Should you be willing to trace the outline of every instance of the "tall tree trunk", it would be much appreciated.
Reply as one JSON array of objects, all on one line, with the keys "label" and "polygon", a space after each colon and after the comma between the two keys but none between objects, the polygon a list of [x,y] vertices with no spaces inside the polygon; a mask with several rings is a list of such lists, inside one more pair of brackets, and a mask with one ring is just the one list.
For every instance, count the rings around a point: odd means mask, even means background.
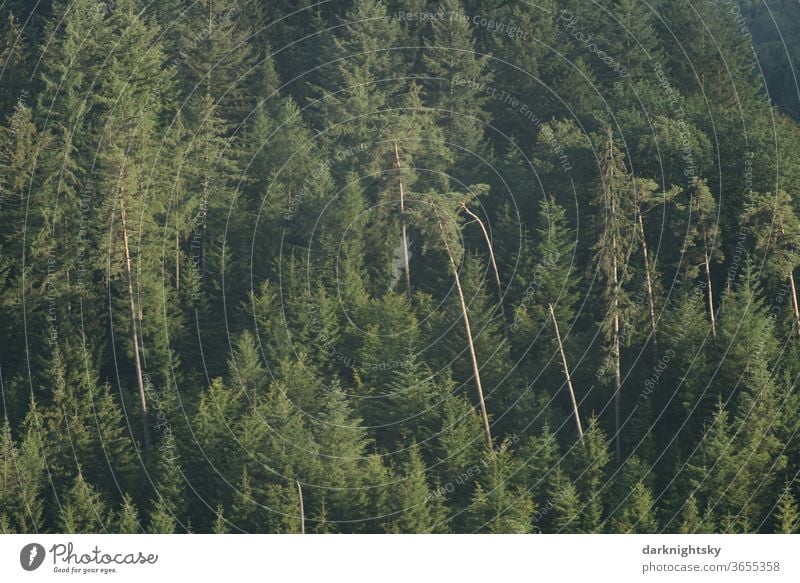
[{"label": "tall tree trunk", "polygon": [[641,241],[645,274],[645,278],[648,297],[650,320],[654,352],[657,354],[657,326],[655,310],[654,295],[650,267],[648,247],[646,240],[642,214],[637,204],[636,210]]},{"label": "tall tree trunk", "polygon": [[459,298],[468,344],[469,351],[479,399],[479,403],[486,437],[489,450],[493,450],[493,443],[484,396],[477,357],[475,349],[465,300],[458,272],[458,268],[456,264],[448,243],[442,220],[437,209],[434,207],[438,223],[442,236],[443,245],[449,261],[453,273],[457,291]]},{"label": "tall tree trunk", "polygon": [[573,407],[573,411],[581,445],[585,446],[582,426],[580,418],[578,406],[565,353],[562,342],[559,328],[555,312],[552,304],[548,304],[549,309],[553,324],[556,338],[558,345],[568,389]]},{"label": "tall tree trunk", "polygon": [[137,312],[133,287],[133,282],[126,213],[125,205],[124,186],[120,193],[120,206],[125,256],[131,324],[131,336],[133,347],[134,357],[142,416],[144,449],[149,449],[151,443],[148,411],[139,347],[139,333],[137,327]]},{"label": "tall tree trunk", "polygon": [[[411,290],[410,267],[407,231],[405,216],[404,188],[402,179],[402,175],[399,174],[400,209],[401,211],[401,225],[403,253],[404,267],[406,286],[406,295],[409,300],[411,299]],[[395,155],[396,165],[399,173],[401,169],[401,164],[397,142],[395,142]]]},{"label": "tall tree trunk", "polygon": [[799,335],[800,335],[800,308],[798,305],[798,299],[795,279],[793,274],[790,270],[789,279],[791,291],[791,296],[792,304],[795,320],[796,327]]},{"label": "tall tree trunk", "polygon": [[703,226],[702,231],[704,247],[704,264],[706,276],[707,298],[712,335],[713,339],[716,340],[717,338],[716,322],[715,311],[713,301],[713,297],[712,282],[710,268],[710,260],[707,237],[705,227]]},{"label": "tall tree trunk", "polygon": [[504,315],[503,305],[502,301],[503,295],[501,282],[490,236],[484,224],[479,217],[468,208],[464,202],[461,202],[461,208],[475,220],[479,225],[483,233],[489,252],[490,260],[494,273],[501,313]]},{"label": "tall tree trunk", "polygon": [[296,480],[297,489],[298,489],[300,509],[301,529],[301,534],[305,534],[305,520],[304,505],[304,501],[302,489],[299,480]]},{"label": "tall tree trunk", "polygon": [[176,292],[180,293],[180,248],[179,235],[176,229],[176,235],[175,239],[176,243],[175,253],[175,266],[176,288]]},{"label": "tall tree trunk", "polygon": [[620,319],[619,294],[621,290],[619,278],[618,251],[618,244],[616,232],[617,215],[616,194],[613,190],[614,170],[614,153],[613,136],[609,128],[608,132],[609,150],[608,155],[610,171],[609,192],[610,213],[609,220],[613,221],[611,232],[612,254],[612,280],[614,292],[612,303],[612,354],[614,362],[614,392],[613,396],[614,406],[615,434],[615,455],[617,464],[621,463],[622,454],[621,449],[621,362]]},{"label": "tall tree trunk", "polygon": [[615,448],[616,460],[618,464],[621,462],[621,351],[620,330],[619,307],[619,288],[617,284],[617,261],[615,256],[614,263],[615,294],[613,301],[613,332],[612,349],[614,364],[614,398],[615,438]]}]

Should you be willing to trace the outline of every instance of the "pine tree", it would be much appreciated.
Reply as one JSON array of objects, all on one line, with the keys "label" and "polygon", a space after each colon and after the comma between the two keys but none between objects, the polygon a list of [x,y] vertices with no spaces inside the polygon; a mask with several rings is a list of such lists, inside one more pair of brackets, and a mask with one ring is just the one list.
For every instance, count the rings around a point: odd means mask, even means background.
[{"label": "pine tree", "polygon": [[603,158],[601,162],[601,174],[595,204],[600,210],[598,221],[600,231],[596,248],[598,270],[601,278],[603,299],[607,306],[605,319],[601,325],[606,342],[606,349],[613,373],[614,433],[615,451],[617,463],[622,461],[621,439],[622,391],[621,351],[622,347],[622,327],[626,315],[630,310],[631,301],[623,287],[630,277],[629,258],[632,241],[632,221],[630,205],[626,203],[631,185],[631,179],[611,130],[607,128],[603,143]]},{"label": "pine tree", "polygon": [[[473,482],[469,479],[454,483],[455,478],[466,475],[470,477],[481,462],[485,441],[480,418],[466,398],[460,395],[448,395],[443,402],[440,409],[441,425],[436,434],[437,438],[436,451],[437,459],[434,467],[437,471],[440,488],[443,487],[451,506],[455,509],[460,509],[466,505],[472,492]],[[447,492],[450,483],[452,492]]]},{"label": "pine tree", "polygon": [[219,111],[224,123],[229,126],[241,123],[245,115],[252,107],[249,91],[249,78],[253,73],[255,58],[252,46],[248,39],[251,33],[243,24],[242,16],[244,1],[228,2],[220,0],[203,0],[191,3],[184,11],[176,27],[178,43],[180,77],[187,96],[195,94]]},{"label": "pine tree", "polygon": [[705,532],[703,519],[700,515],[697,501],[693,493],[686,501],[681,514],[680,523],[678,527],[677,532],[681,534],[699,534]]},{"label": "pine tree", "polygon": [[574,481],[583,501],[584,505],[580,514],[582,531],[589,533],[599,532],[603,521],[603,490],[605,483],[605,471],[610,459],[605,435],[600,428],[596,417],[592,417],[589,421],[585,434],[585,447],[576,447],[571,450],[570,459],[570,467],[574,477]]},{"label": "pine tree", "polygon": [[63,532],[74,534],[80,533],[93,534],[106,532],[109,525],[109,517],[106,505],[101,496],[92,486],[85,481],[81,472],[79,471],[70,490],[66,492],[59,519],[59,529]]},{"label": "pine tree", "polygon": [[126,494],[123,499],[123,504],[117,517],[114,532],[122,534],[137,534],[143,531],[140,522],[137,510],[131,497]]},{"label": "pine tree", "polygon": [[548,517],[554,532],[559,533],[572,533],[579,532],[581,521],[581,512],[582,506],[579,494],[572,481],[558,469],[556,468],[549,500],[551,500],[553,517]]},{"label": "pine tree", "polygon": [[408,451],[408,458],[403,465],[402,474],[392,493],[393,504],[401,515],[392,521],[391,531],[410,533],[421,533],[442,532],[443,528],[444,516],[441,499],[433,494],[428,486],[426,476],[426,468],[418,446],[414,441]]},{"label": "pine tree", "polygon": [[525,489],[511,486],[510,481],[518,470],[518,466],[505,444],[497,451],[487,452],[469,511],[470,528],[474,532],[507,533],[528,533],[531,529],[531,523],[535,508],[533,501]]},{"label": "pine tree", "polygon": [[743,222],[749,223],[755,240],[755,248],[765,259],[765,275],[774,280],[781,281],[788,277],[790,289],[789,294],[793,312],[796,331],[800,335],[800,307],[794,273],[800,262],[800,221],[794,211],[791,197],[783,189],[776,192],[763,195],[756,193],[752,195],[742,216]]},{"label": "pine tree", "polygon": [[[601,31],[605,51],[621,63],[626,77],[638,78],[651,72],[652,64],[659,61],[662,57],[655,24],[657,17],[654,10],[634,0],[613,0],[606,10],[600,11]],[[622,76],[617,70],[607,68],[602,77],[613,80]]]},{"label": "pine tree", "polygon": [[455,178],[464,182],[474,182],[477,176],[473,169],[483,164],[488,157],[483,138],[484,126],[490,121],[484,107],[488,99],[480,89],[491,83],[492,75],[487,66],[488,56],[476,53],[475,40],[463,8],[459,0],[442,0],[436,3],[436,12],[443,14],[443,19],[430,19],[430,29],[425,35],[425,46],[422,59],[425,73],[429,76],[428,91],[431,106],[440,114],[445,137],[452,151],[455,164]]},{"label": "pine tree", "polygon": [[266,389],[267,381],[267,374],[261,363],[261,355],[256,344],[256,340],[250,332],[246,330],[242,333],[237,342],[236,347],[228,365],[231,381],[241,387],[241,392],[249,402],[254,410],[257,409],[259,397]]},{"label": "pine tree", "polygon": [[177,522],[174,513],[172,512],[164,498],[160,497],[153,502],[153,509],[150,514],[147,530],[149,534],[174,534]]},{"label": "pine tree", "polygon": [[246,466],[245,465],[235,491],[233,503],[230,514],[232,525],[235,529],[245,532],[257,532],[259,520],[259,509],[255,501],[250,477]]},{"label": "pine tree", "polygon": [[776,506],[775,514],[776,526],[776,532],[785,534],[789,534],[797,532],[800,521],[800,514],[795,496],[793,494],[789,483],[787,482],[782,490]]},{"label": "pine tree", "polygon": [[215,534],[226,534],[229,532],[227,520],[223,515],[224,510],[222,505],[218,504],[216,508],[214,524],[213,523],[212,532]]},{"label": "pine tree", "polygon": [[708,315],[711,325],[712,336],[716,338],[717,332],[711,266],[712,261],[722,261],[724,257],[721,250],[717,217],[717,204],[706,182],[700,179],[694,179],[687,204],[679,205],[679,209],[686,210],[688,227],[682,252],[688,266],[687,276],[692,278],[697,276],[699,267],[703,268],[705,278]]},{"label": "pine tree", "polygon": [[359,152],[360,144],[371,144],[378,136],[385,110],[398,106],[397,96],[402,93],[404,73],[407,67],[401,50],[396,49],[402,34],[397,20],[388,17],[385,4],[380,0],[356,0],[341,21],[342,26],[330,41],[330,64],[323,73],[323,82],[319,92],[320,98],[315,105],[318,122],[332,149],[355,153],[349,160],[337,165],[337,172],[358,171],[360,165],[367,162],[367,152]]},{"label": "pine tree", "polygon": [[359,486],[359,470],[366,460],[367,435],[361,425],[361,420],[353,415],[352,408],[343,390],[335,385],[330,387],[323,411],[314,422],[314,433],[319,444],[319,453],[324,479],[323,485],[333,489],[328,498],[333,520],[341,519],[348,515],[347,510],[351,494],[348,490]]},{"label": "pine tree", "polygon": [[639,481],[629,493],[627,501],[618,518],[614,520],[617,533],[630,533],[651,534],[660,532],[654,510],[654,501],[651,492],[643,483]]},{"label": "pine tree", "polygon": [[156,478],[154,508],[151,518],[157,516],[169,516],[170,520],[180,521],[180,517],[185,513],[187,504],[185,496],[185,478],[179,462],[180,455],[173,431],[167,430],[159,446],[159,456],[157,462],[155,474]]},{"label": "pine tree", "polygon": [[4,21],[0,26],[0,63],[2,63],[2,76],[4,80],[3,86],[0,90],[0,117],[5,118],[11,111],[25,87],[20,81],[25,78],[27,71],[25,59],[25,41],[19,20],[12,12],[8,12]]}]

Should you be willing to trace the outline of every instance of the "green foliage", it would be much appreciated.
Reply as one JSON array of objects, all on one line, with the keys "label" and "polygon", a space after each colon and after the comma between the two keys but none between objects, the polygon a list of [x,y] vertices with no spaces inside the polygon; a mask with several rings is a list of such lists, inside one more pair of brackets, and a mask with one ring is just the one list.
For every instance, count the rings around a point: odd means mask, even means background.
[{"label": "green foliage", "polygon": [[[0,10],[0,482],[0,533],[179,532],[339,533],[500,532],[797,532],[800,320],[795,275],[800,262],[800,134],[795,86],[786,58],[799,52],[792,35],[776,36],[773,19],[795,23],[799,10],[789,2],[741,4],[742,21],[721,2],[560,1],[356,0],[349,2],[214,0],[160,2],[72,0],[33,3],[13,0]],[[579,440],[562,355],[575,393],[584,436]]]}]

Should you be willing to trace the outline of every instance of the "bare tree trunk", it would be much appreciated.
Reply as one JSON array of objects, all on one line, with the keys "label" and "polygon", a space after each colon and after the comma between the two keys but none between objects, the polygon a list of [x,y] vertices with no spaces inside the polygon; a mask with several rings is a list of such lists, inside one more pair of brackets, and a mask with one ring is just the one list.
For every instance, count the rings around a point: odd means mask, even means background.
[{"label": "bare tree trunk", "polygon": [[299,480],[296,480],[297,490],[298,488],[300,507],[301,529],[301,534],[305,534],[305,524],[304,503],[303,494],[301,486]]},{"label": "bare tree trunk", "polygon": [[131,332],[139,393],[142,416],[144,448],[149,449],[151,441],[148,412],[139,347],[139,333],[137,330],[137,311],[134,297],[132,271],[129,244],[126,213],[124,195],[124,187],[120,194],[120,205],[125,255],[129,302],[131,321]]},{"label": "bare tree trunk", "polygon": [[613,313],[613,342],[612,347],[615,371],[614,388],[614,406],[615,428],[615,448],[616,460],[619,465],[621,461],[621,353],[620,331],[619,310],[619,300],[618,298],[619,288],[617,284],[617,273],[616,256],[614,259],[614,271],[615,289]]},{"label": "bare tree trunk", "polygon": [[572,404],[577,428],[581,445],[585,446],[582,426],[579,414],[578,406],[565,353],[561,338],[558,324],[554,309],[552,304],[548,304],[560,353],[566,381]]},{"label": "bare tree trunk", "polygon": [[653,288],[650,268],[648,247],[646,241],[642,214],[637,206],[636,213],[637,211],[638,224],[640,233],[644,264],[646,285],[648,296],[649,308],[653,345],[654,350],[657,355],[657,327]]},{"label": "bare tree trunk", "polygon": [[449,260],[453,273],[462,312],[471,360],[474,375],[479,399],[480,408],[489,450],[493,450],[493,443],[484,396],[477,357],[475,349],[466,305],[460,280],[458,273],[458,269],[447,241],[441,218],[437,210],[434,208],[442,236],[443,245]]},{"label": "bare tree trunk", "polygon": [[798,305],[798,301],[795,278],[794,277],[793,272],[790,272],[789,277],[790,286],[791,290],[791,297],[796,326],[799,335],[800,333],[800,308]]},{"label": "bare tree trunk", "polygon": [[175,265],[176,288],[176,292],[180,292],[180,250],[179,235],[176,230],[176,234]]},{"label": "bare tree trunk", "polygon": [[707,292],[707,299],[713,340],[717,339],[716,321],[715,312],[713,301],[713,297],[712,282],[710,268],[710,261],[707,238],[705,227],[702,228],[704,248],[704,264],[706,276]]},{"label": "bare tree trunk", "polygon": [[[400,206],[403,254],[405,278],[406,282],[406,295],[409,300],[411,299],[411,290],[410,267],[407,231],[405,217],[404,188],[401,175],[399,175]],[[395,142],[395,158],[398,171],[400,173],[401,164],[397,142]]]},{"label": "bare tree trunk", "polygon": [[[789,272],[789,279],[792,305],[795,321],[795,326],[797,330],[798,334],[800,334],[800,308],[798,305],[798,301],[796,285],[793,272],[793,267]],[[785,231],[782,223],[779,227],[781,235],[785,236]]]},{"label": "bare tree trunk", "polygon": [[[619,309],[619,295],[620,291],[619,272],[617,249],[616,226],[612,226],[612,280],[614,291],[612,306],[612,350],[615,370],[613,399],[614,403],[615,435],[615,452],[617,465],[621,462],[621,355]],[[608,132],[609,142],[609,152],[608,152],[611,177],[609,184],[610,189],[614,178],[614,168],[613,164],[614,150],[613,138],[610,128]],[[609,191],[610,219],[616,222],[617,217],[616,201],[614,191]]]},{"label": "bare tree trunk", "polygon": [[496,262],[490,237],[488,232],[480,218],[468,208],[464,202],[461,202],[461,208],[475,220],[479,225],[483,233],[489,252],[491,264],[494,272],[498,295],[498,301],[500,305],[501,313],[504,313],[502,300],[503,296],[502,287],[498,268]]}]

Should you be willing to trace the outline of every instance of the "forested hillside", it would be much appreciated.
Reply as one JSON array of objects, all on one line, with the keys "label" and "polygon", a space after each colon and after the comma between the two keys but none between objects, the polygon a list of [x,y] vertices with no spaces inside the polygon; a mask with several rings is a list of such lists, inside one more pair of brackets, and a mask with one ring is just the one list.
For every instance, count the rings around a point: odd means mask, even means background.
[{"label": "forested hillside", "polygon": [[800,60],[800,14],[796,1],[651,0],[439,0],[158,0],[10,0],[0,3],[0,471],[0,532],[534,533],[539,532],[794,532],[800,528],[800,314],[796,276],[800,259],[800,104],[794,67]]}]

